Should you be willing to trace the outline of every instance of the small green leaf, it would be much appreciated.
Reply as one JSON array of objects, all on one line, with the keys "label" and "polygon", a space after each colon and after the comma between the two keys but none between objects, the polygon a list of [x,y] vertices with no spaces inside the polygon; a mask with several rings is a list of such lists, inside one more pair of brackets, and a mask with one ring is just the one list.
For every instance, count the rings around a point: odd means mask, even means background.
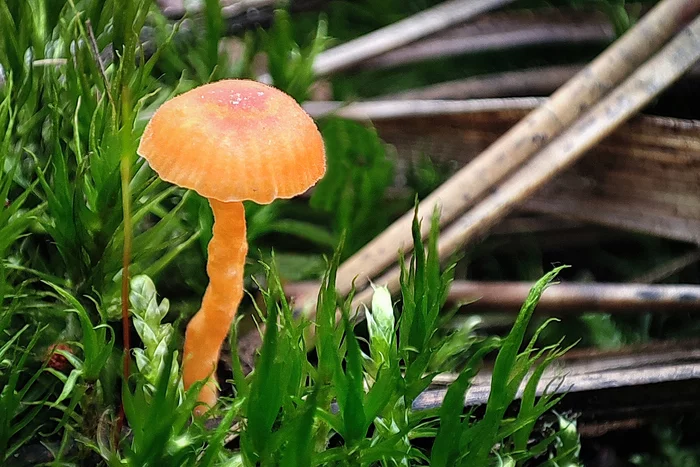
[{"label": "small green leaf", "polygon": [[55,402],[52,403],[52,407],[56,407],[72,393],[78,381],[78,378],[82,375],[81,371],[75,369],[72,370],[64,384],[64,386],[61,393]]},{"label": "small green leaf", "polygon": [[292,467],[305,467],[311,465],[311,459],[313,451],[312,438],[315,411],[316,411],[320,386],[316,385],[311,393],[307,398],[301,410],[301,414],[299,417],[298,425],[295,430],[283,453],[281,465]]},{"label": "small green leaf", "polygon": [[461,419],[464,408],[465,395],[485,355],[499,346],[498,340],[491,340],[483,345],[471,358],[456,380],[450,385],[440,408],[440,425],[432,448],[430,466],[444,467],[456,464],[460,453],[460,437],[462,432]]},{"label": "small green leaf", "polygon": [[277,306],[272,306],[267,310],[268,314],[260,357],[257,364],[254,377],[251,384],[246,412],[249,416],[247,429],[242,439],[244,455],[250,459],[256,459],[264,450],[269,439],[272,427],[281,406],[281,377],[279,365],[275,363],[278,353],[279,332],[278,325],[278,311]]},{"label": "small green leaf", "polygon": [[344,404],[341,408],[345,427],[343,435],[347,444],[352,447],[358,444],[365,435],[367,430],[367,422],[364,411],[363,402],[364,395],[363,382],[362,360],[360,348],[346,311],[343,316],[343,320],[345,328],[345,336],[347,348],[346,363],[346,377],[347,383]]}]

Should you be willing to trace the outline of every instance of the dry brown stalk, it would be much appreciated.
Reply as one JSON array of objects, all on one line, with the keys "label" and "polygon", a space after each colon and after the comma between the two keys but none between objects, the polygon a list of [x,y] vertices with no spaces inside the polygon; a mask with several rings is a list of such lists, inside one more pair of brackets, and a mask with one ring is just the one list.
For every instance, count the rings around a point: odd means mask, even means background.
[{"label": "dry brown stalk", "polygon": [[519,97],[515,98],[504,98],[480,99],[457,101],[419,100],[362,101],[347,104],[339,101],[309,101],[302,106],[312,117],[317,118],[329,115],[355,120],[367,120],[378,121],[403,117],[432,116],[484,112],[511,112],[515,110],[529,110],[537,105],[545,102],[546,98],[528,97]]},{"label": "dry brown stalk", "polygon": [[[630,345],[615,349],[608,349],[604,350],[591,348],[573,349],[555,361],[549,372],[557,373],[563,368],[567,368],[566,374],[574,376],[578,376],[621,369],[629,369],[674,363],[687,363],[692,362],[700,364],[700,348],[696,339],[674,341],[661,341],[645,344]],[[444,373],[434,377],[433,386],[448,386],[454,381],[455,375],[448,373]],[[483,381],[490,379],[487,371],[486,375],[476,376]]]},{"label": "dry brown stalk", "polygon": [[[636,113],[653,98],[690,68],[700,57],[700,17],[696,19],[661,51],[643,65],[619,86],[531,160],[524,165],[513,177],[500,185],[497,190],[447,228],[441,235],[439,246],[440,257],[444,258],[454,253],[460,246],[484,233],[516,205],[529,197],[556,175],[574,162],[589,149],[603,139],[618,126]],[[399,268],[394,268],[375,282],[387,286],[393,293],[399,289]],[[461,186],[449,194],[468,202],[473,199],[471,192],[465,193]],[[443,187],[463,173],[476,173],[485,178],[486,174],[475,170],[467,170],[479,160],[478,158],[447,182]],[[371,289],[366,289],[356,297],[356,303],[367,303],[372,294]],[[443,211],[446,204],[445,200],[442,206]]]},{"label": "dry brown stalk", "polygon": [[[613,312],[636,311],[696,309],[700,308],[700,286],[690,285],[662,285],[595,283],[561,283],[546,290],[538,303],[537,310],[551,312],[555,315],[559,312],[576,311],[608,311]],[[528,282],[493,282],[455,281],[450,290],[447,301],[454,304],[477,300],[474,306],[480,309],[506,309],[516,312],[526,299],[532,284]]]},{"label": "dry brown stalk", "polygon": [[[555,315],[566,312],[628,312],[700,309],[700,286],[692,285],[651,285],[639,283],[562,283],[547,289],[538,303],[537,310]],[[517,312],[526,299],[532,286],[531,282],[493,282],[457,280],[452,283],[447,299],[448,304],[475,303],[470,306],[481,311],[492,311],[505,310]],[[298,282],[285,285],[285,291],[291,297],[306,296],[316,290],[318,286],[315,282]]]},{"label": "dry brown stalk", "polygon": [[[695,347],[681,347],[661,351],[645,352],[634,349],[634,354],[619,356],[615,355],[591,354],[588,358],[577,361],[559,360],[546,370],[537,388],[538,396],[546,392],[562,393],[566,391],[568,401],[577,393],[610,389],[628,388],[633,391],[637,388],[661,383],[682,382],[689,382],[700,377],[700,351]],[[435,378],[433,387],[419,396],[414,403],[415,409],[428,409],[440,406],[448,387],[458,375],[444,374]],[[491,376],[489,370],[484,370],[475,377],[465,399],[465,405],[472,406],[485,404],[489,396]],[[699,403],[695,394],[694,403]],[[603,392],[596,392],[599,398]],[[522,393],[522,385],[517,397]]]},{"label": "dry brown stalk", "polygon": [[423,37],[474,17],[485,12],[511,3],[514,0],[450,0],[378,30],[330,49],[318,55],[312,67],[316,75],[323,76],[351,66],[369,58],[411,42]]},{"label": "dry brown stalk", "polygon": [[[700,1],[666,0],[658,5],[631,30],[543,104],[423,201],[419,204],[419,216],[425,218],[438,206],[441,210],[441,226],[455,219],[504,177],[538,150],[542,148],[572,122],[581,116],[596,102],[662,46],[671,35],[700,11]],[[349,291],[354,277],[358,288],[366,285],[369,278],[374,277],[394,262],[398,248],[410,248],[410,227],[414,212],[408,212],[340,267],[337,286],[343,295]],[[460,236],[452,229],[443,239],[441,251],[445,252],[459,242]],[[595,139],[595,135],[591,130],[600,131],[599,124],[579,128]],[[392,289],[396,290],[398,276],[393,273],[385,277]],[[421,233],[426,236],[430,225],[425,222]],[[500,204],[503,200],[502,188],[495,199]],[[465,223],[461,220],[455,228],[464,229]],[[677,72],[664,77],[668,79],[677,76]],[[485,209],[494,209],[493,200]],[[598,107],[604,113],[614,110]],[[627,97],[622,96],[621,104],[625,104]],[[535,166],[529,171],[540,170],[540,166]],[[489,215],[491,221],[495,221],[497,216]],[[565,149],[571,150],[568,140]],[[618,108],[631,108],[620,104]],[[479,216],[485,214],[482,207]],[[620,92],[614,95],[620,99]],[[469,221],[476,220],[472,215]],[[365,300],[366,294],[359,297]]]},{"label": "dry brown stalk", "polygon": [[408,65],[418,62],[460,55],[541,45],[566,44],[597,44],[604,47],[615,39],[615,33],[609,19],[602,14],[589,14],[579,11],[575,12],[546,9],[529,12],[518,11],[485,15],[478,21],[456,26],[399,48],[387,52],[359,63],[358,68],[375,70]]}]

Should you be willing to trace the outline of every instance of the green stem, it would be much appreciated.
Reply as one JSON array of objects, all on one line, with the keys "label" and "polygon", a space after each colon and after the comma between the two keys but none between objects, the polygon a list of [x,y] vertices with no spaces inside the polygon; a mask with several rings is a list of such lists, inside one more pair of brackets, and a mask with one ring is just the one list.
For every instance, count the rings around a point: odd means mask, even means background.
[{"label": "green stem", "polygon": [[[120,166],[124,238],[122,264],[121,291],[121,304],[124,354],[123,359],[123,384],[127,384],[130,372],[130,331],[129,308],[129,270],[132,248],[133,224],[132,226],[130,185],[131,177],[132,133],[132,114],[129,106],[130,100],[129,90],[125,87],[122,91],[122,110],[121,145]],[[122,404],[117,425],[117,437],[123,425],[125,416]]]}]

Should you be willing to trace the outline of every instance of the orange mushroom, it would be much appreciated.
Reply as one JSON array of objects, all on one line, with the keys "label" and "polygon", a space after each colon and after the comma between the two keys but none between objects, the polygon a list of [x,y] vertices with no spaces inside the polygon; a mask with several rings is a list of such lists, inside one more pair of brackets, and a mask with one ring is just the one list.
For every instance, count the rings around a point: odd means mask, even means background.
[{"label": "orange mushroom", "polygon": [[221,346],[228,333],[243,294],[243,275],[247,247],[244,209],[242,201],[249,200],[265,205],[277,198],[290,198],[302,193],[315,184],[325,173],[325,156],[322,138],[314,122],[291,97],[279,90],[254,81],[244,80],[224,80],[196,88],[172,99],[159,108],[145,129],[138,152],[164,180],[195,191],[209,199],[214,215],[213,237],[208,247],[207,273],[210,281],[203,298],[200,309],[187,326],[183,360],[183,378],[186,389],[197,381],[210,378],[198,398],[209,407],[217,401],[217,391],[213,374],[217,365]]}]

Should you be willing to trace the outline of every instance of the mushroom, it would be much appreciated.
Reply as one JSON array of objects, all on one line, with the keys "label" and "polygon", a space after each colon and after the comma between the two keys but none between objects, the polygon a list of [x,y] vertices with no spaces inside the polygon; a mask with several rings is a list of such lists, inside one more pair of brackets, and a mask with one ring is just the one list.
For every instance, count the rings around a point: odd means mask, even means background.
[{"label": "mushroom", "polygon": [[[145,129],[138,151],[163,180],[194,190],[209,200],[215,219],[212,238],[208,246],[207,273],[210,279],[200,309],[187,325],[183,361],[183,378],[186,389],[199,380],[208,380],[198,397],[207,406],[213,406],[218,398],[214,375],[222,344],[229,331],[243,294],[243,271],[247,252],[246,229],[243,201],[250,200],[260,204],[267,204],[278,198],[291,198],[306,191],[322,177],[325,171],[325,156],[322,138],[313,120],[292,97],[275,88],[251,80],[224,80],[195,88],[164,103],[155,113]],[[199,413],[206,409],[200,406]]]}]

